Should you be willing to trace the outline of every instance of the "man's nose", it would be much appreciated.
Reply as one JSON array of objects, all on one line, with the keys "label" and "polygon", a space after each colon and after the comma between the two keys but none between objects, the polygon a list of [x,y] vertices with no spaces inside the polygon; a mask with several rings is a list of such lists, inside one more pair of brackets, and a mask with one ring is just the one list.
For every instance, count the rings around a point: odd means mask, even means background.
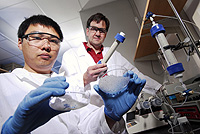
[{"label": "man's nose", "polygon": [[99,30],[97,30],[96,33],[96,35],[100,36],[100,34],[101,34]]},{"label": "man's nose", "polygon": [[42,50],[46,50],[46,51],[50,52],[51,48],[51,47],[50,43],[48,39],[44,39],[43,45],[42,46]]}]

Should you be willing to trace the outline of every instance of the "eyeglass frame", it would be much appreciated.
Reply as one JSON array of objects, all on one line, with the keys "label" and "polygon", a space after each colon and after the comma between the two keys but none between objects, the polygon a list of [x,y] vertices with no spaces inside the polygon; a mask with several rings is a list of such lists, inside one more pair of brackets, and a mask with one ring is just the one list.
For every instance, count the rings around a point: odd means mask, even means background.
[{"label": "eyeglass frame", "polygon": [[[107,33],[107,30],[104,28],[99,28],[95,26],[89,26],[90,31],[91,30],[94,30],[96,33],[98,31],[103,34]],[[90,29],[92,28],[97,28],[95,29]]]},{"label": "eyeglass frame", "polygon": [[[22,36],[21,39],[25,38],[25,39],[29,41],[27,38],[30,36],[28,35],[39,34],[46,34],[51,36],[52,37],[57,38],[60,42],[57,44],[56,42],[57,45],[61,44],[59,43],[63,41],[58,37],[55,35],[49,33],[41,32],[33,32]],[[43,39],[41,40],[46,39],[48,38],[41,38]],[[50,40],[48,40],[48,41],[49,41]]]}]

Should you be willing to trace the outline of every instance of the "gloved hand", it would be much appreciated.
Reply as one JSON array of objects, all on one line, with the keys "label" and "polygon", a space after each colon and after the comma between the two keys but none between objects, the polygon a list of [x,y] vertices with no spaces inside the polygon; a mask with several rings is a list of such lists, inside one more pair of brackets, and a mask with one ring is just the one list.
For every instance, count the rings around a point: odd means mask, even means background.
[{"label": "gloved hand", "polygon": [[44,81],[43,85],[32,91],[28,93],[22,101],[18,106],[13,116],[10,117],[4,124],[2,128],[2,134],[10,134],[27,133],[32,131],[33,130],[49,121],[51,118],[61,113],[61,111],[56,111],[49,107],[49,100],[51,96],[61,96],[65,94],[65,90],[69,85],[66,81],[65,77],[61,76],[57,77],[48,78]]},{"label": "gloved hand", "polygon": [[130,109],[131,109],[135,102],[139,94],[144,86],[146,82],[146,80],[145,79],[141,80],[136,74],[131,71],[128,71],[125,75],[124,73],[124,77],[129,77],[130,79],[130,80],[127,86],[118,93],[114,93],[118,95],[113,95],[113,96],[102,91],[99,87],[99,85],[94,85],[94,88],[98,94],[102,97],[105,106],[104,111],[107,116],[116,121],[119,121],[126,112]]}]

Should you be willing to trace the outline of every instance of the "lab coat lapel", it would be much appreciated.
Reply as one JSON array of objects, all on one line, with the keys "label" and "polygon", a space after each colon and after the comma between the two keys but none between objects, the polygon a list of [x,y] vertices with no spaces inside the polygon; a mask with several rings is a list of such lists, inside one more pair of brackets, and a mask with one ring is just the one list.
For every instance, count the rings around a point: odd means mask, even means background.
[{"label": "lab coat lapel", "polygon": [[[22,82],[26,83],[30,86],[32,87],[30,88],[36,88],[41,85],[42,85],[45,79],[50,77],[50,74],[49,76],[41,74],[36,74],[28,72],[26,69],[20,68],[18,68],[12,71],[12,73]],[[41,79],[38,79],[39,78]]]},{"label": "lab coat lapel", "polygon": [[78,52],[78,55],[81,60],[82,61],[84,62],[82,63],[87,63],[88,66],[91,66],[96,64],[91,56],[86,50],[84,46],[85,45],[81,45],[78,49],[77,54]]}]

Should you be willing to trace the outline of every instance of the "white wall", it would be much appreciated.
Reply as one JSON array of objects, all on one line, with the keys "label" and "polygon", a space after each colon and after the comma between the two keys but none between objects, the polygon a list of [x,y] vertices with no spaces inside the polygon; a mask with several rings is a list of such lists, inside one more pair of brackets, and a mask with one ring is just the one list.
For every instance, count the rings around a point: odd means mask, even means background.
[{"label": "white wall", "polygon": [[200,30],[200,3],[198,3],[198,6],[194,13],[194,16],[193,14],[192,18]]},{"label": "white wall", "polygon": [[[126,38],[123,44],[119,44],[121,45],[116,49],[143,73],[162,83],[163,76],[162,75],[162,70],[160,65],[158,61],[153,61],[153,69],[155,70],[156,74],[152,71],[151,61],[135,62],[133,62],[133,60],[135,53],[137,42],[137,41],[139,34],[139,29],[135,21],[133,10],[129,0],[119,0],[100,6],[82,11],[80,13],[83,24],[84,29],[85,28],[86,22],[89,17],[93,14],[100,12],[104,14],[110,20],[111,24],[107,37],[104,43],[104,46],[111,46],[114,40],[114,36],[118,33],[122,31],[126,34],[125,36]],[[144,11],[145,7],[145,4],[138,5],[140,10],[143,9]],[[142,0],[145,1],[147,0]]]}]

